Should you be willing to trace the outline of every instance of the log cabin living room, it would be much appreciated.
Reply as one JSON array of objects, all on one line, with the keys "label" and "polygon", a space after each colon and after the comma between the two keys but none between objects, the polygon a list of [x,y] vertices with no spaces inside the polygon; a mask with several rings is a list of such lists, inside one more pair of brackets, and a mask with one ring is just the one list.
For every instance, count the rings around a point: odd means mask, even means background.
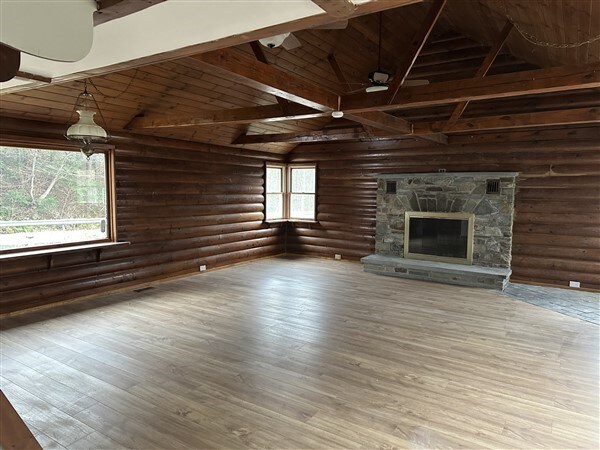
[{"label": "log cabin living room", "polygon": [[0,5],[0,326],[0,447],[7,449],[230,449],[599,448],[600,157],[600,0],[83,0],[34,2],[1,0]]}]

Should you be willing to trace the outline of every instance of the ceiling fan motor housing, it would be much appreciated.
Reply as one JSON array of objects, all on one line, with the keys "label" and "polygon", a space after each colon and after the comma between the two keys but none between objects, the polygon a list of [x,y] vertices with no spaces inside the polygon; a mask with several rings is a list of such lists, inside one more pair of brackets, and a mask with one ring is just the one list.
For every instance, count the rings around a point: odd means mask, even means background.
[{"label": "ceiling fan motor housing", "polygon": [[386,85],[389,83],[391,75],[387,73],[380,70],[378,70],[368,74],[369,81],[375,85]]}]

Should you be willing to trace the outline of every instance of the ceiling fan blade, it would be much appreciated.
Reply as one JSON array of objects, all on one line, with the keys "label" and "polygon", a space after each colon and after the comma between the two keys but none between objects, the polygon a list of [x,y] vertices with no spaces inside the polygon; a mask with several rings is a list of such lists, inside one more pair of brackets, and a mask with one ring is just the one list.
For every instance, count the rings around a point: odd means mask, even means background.
[{"label": "ceiling fan blade", "polygon": [[2,43],[20,51],[34,56],[51,60],[70,62],[78,61],[85,57],[91,49],[93,38],[93,14],[96,8],[96,2],[92,0],[80,1],[1,1],[0,28],[2,32]]},{"label": "ceiling fan blade", "polygon": [[288,37],[283,41],[282,46],[285,49],[289,51],[299,47],[302,45],[300,41],[296,37],[293,33],[290,33]]},{"label": "ceiling fan blade", "polygon": [[324,25],[317,26],[312,28],[313,29],[319,29],[328,30],[333,29],[331,30],[343,29],[347,28],[348,24],[348,20],[342,20],[336,22]]},{"label": "ceiling fan blade", "polygon": [[403,86],[410,87],[422,86],[430,84],[429,80],[425,79],[413,79],[411,80],[405,80],[403,84]]}]

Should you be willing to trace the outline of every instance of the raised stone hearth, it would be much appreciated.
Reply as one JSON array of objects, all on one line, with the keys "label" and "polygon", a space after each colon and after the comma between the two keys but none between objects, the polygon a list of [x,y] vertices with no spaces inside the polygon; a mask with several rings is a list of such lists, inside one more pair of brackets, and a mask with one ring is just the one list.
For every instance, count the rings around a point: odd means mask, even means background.
[{"label": "raised stone hearth", "polygon": [[456,264],[433,261],[427,261],[380,255],[370,255],[361,259],[365,272],[373,273],[397,277],[439,282],[468,286],[504,290],[508,283],[511,270],[507,268],[495,268],[460,264]]},{"label": "raised stone hearth", "polygon": [[[468,172],[464,173],[439,173],[385,174],[378,177],[375,254],[362,259],[366,271],[388,275],[499,289],[503,289],[509,280],[512,243],[515,185],[517,172]],[[437,213],[464,213],[472,218],[471,257],[472,265],[454,263],[440,256],[413,253],[405,254],[405,233],[410,228],[405,226],[406,212]]]}]

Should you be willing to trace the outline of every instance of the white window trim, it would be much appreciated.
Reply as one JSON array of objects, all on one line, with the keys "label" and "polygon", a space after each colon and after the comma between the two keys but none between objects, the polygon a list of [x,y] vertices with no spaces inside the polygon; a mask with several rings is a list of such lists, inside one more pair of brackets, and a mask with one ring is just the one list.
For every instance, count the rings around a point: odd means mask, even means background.
[{"label": "white window trim", "polygon": [[[317,213],[317,193],[318,181],[316,176],[317,172],[317,167],[316,163],[289,164],[277,163],[267,163],[265,166],[265,179],[264,183],[265,189],[264,203],[265,217],[264,222],[269,223],[294,222],[317,223],[316,217]],[[303,168],[315,170],[315,193],[304,193],[314,195],[315,199],[315,205],[314,214],[312,219],[298,218],[294,218],[290,217],[291,183],[292,176],[291,178],[292,169],[301,169]],[[274,167],[282,169],[282,188],[284,189],[283,194],[283,218],[277,219],[266,219],[267,201],[267,188],[266,169],[270,167]]]}]

